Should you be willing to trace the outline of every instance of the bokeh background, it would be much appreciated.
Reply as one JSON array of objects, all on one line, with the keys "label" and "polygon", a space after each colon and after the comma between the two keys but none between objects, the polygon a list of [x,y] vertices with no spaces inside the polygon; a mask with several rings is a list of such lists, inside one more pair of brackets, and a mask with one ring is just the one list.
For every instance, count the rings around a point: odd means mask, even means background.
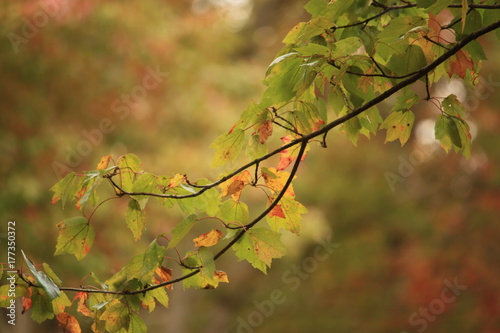
[{"label": "bokeh background", "polygon": [[[148,212],[148,229],[142,240],[135,243],[124,223],[125,200],[112,200],[101,206],[92,219],[98,234],[92,252],[79,263],[71,256],[53,256],[57,234],[56,224],[62,219],[79,214],[74,208],[51,204],[50,188],[64,172],[94,169],[103,154],[116,157],[131,151],[141,158],[145,170],[159,174],[187,173],[191,179],[217,177],[221,170],[210,170],[212,152],[207,145],[231,126],[252,99],[259,100],[266,68],[282,45],[281,40],[294,25],[309,18],[303,8],[306,1],[257,0],[81,1],[1,1],[0,78],[0,261],[5,261],[7,221],[16,220],[17,244],[36,263],[48,262],[67,286],[77,286],[90,271],[105,280],[161,232],[169,232],[182,215],[155,205]],[[488,57],[475,90],[456,81],[443,82],[434,93],[441,97],[454,92],[468,107],[474,134],[472,157],[468,160],[453,153],[446,155],[432,139],[432,119],[436,112],[430,103],[420,103],[415,110],[418,121],[409,143],[401,149],[398,143],[384,144],[384,132],[353,147],[340,133],[329,134],[328,149],[313,147],[301,168],[295,186],[298,199],[308,207],[301,238],[285,235],[289,256],[274,262],[267,276],[227,254],[217,265],[229,274],[230,283],[209,291],[185,290],[178,284],[170,294],[170,308],[143,314],[151,332],[311,332],[500,332],[500,150],[497,145],[500,140],[500,46],[494,35],[481,39]],[[1,332],[59,332],[55,320],[38,325],[19,313],[16,327],[8,327],[2,311]],[[162,72],[157,85],[126,104],[128,94],[136,93],[151,69]],[[317,245],[329,241],[336,244],[329,254]],[[101,125],[106,128],[101,137],[92,135]],[[447,285],[459,284],[454,294],[446,291]],[[81,317],[85,333],[89,331],[85,318]],[[317,261],[317,253],[328,254]],[[420,93],[423,87],[416,85],[415,90]]]}]

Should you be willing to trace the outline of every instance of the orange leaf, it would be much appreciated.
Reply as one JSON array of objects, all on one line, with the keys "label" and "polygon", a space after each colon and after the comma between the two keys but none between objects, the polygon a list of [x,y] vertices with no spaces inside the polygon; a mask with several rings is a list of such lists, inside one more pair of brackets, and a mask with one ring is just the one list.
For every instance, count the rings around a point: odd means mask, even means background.
[{"label": "orange leaf", "polygon": [[[171,269],[161,266],[157,268],[155,272],[159,278],[158,280],[158,284],[161,283],[167,282],[171,280],[172,280],[172,271]],[[165,288],[172,290],[172,284],[168,284],[170,285],[166,285]]]},{"label": "orange leaf", "polygon": [[23,306],[22,314],[23,314],[31,308],[32,304],[32,299],[27,297],[22,297],[22,308]]},{"label": "orange leaf", "polygon": [[[285,149],[280,152],[281,157],[280,158],[276,169],[279,171],[286,169],[290,164],[296,160],[299,149],[299,145],[291,148]],[[281,139],[285,145],[291,142],[293,139],[292,135],[287,135],[281,138]],[[316,122],[314,126],[320,128],[325,122],[321,120]],[[306,154],[305,152],[300,161],[304,160]],[[307,147],[306,153],[308,149]]]},{"label": "orange leaf", "polygon": [[271,135],[272,135],[273,129],[272,121],[271,120],[267,120],[258,128],[257,132],[259,136],[259,140],[260,144],[264,144]]},{"label": "orange leaf", "polygon": [[195,247],[201,247],[199,246],[209,247],[217,244],[220,239],[223,235],[221,231],[214,229],[209,232],[201,235],[193,240],[194,244],[195,242]]},{"label": "orange leaf", "polygon": [[81,333],[81,329],[79,324],[75,317],[72,316],[64,312],[63,313],[59,313],[56,317],[59,323],[59,326],[64,329],[63,330],[64,333]]},{"label": "orange leaf", "polygon": [[472,60],[466,52],[460,49],[454,56],[450,58],[449,67],[447,71],[448,74],[451,78],[455,73],[459,78],[464,78],[466,74],[467,69],[473,70],[474,64]]},{"label": "orange leaf", "polygon": [[111,155],[107,155],[103,156],[97,166],[97,170],[103,170],[107,168],[112,157]]},{"label": "orange leaf", "polygon": [[214,273],[214,277],[220,282],[230,283],[229,282],[229,281],[226,273],[222,271],[218,270],[217,269]]},{"label": "orange leaf", "polygon": [[92,318],[93,316],[91,311],[86,304],[86,302],[88,298],[88,293],[82,292],[78,292],[75,296],[74,300],[78,300],[77,311],[88,317],[90,317]]},{"label": "orange leaf", "polygon": [[275,205],[272,210],[268,213],[268,216],[271,217],[276,216],[281,218],[285,218],[285,214],[284,214],[283,210],[280,205]]},{"label": "orange leaf", "polygon": [[234,201],[239,201],[240,196],[243,189],[245,185],[249,183],[252,179],[250,173],[246,170],[238,175],[232,178],[228,181],[220,185],[221,191],[221,196],[223,197],[231,195]]},{"label": "orange leaf", "polygon": [[[262,168],[262,175],[264,179],[266,186],[274,192],[277,193],[281,191],[287,181],[287,180],[291,173],[284,171],[278,171],[273,168]],[[295,194],[292,185],[290,185],[284,195],[291,196],[295,196]]]}]

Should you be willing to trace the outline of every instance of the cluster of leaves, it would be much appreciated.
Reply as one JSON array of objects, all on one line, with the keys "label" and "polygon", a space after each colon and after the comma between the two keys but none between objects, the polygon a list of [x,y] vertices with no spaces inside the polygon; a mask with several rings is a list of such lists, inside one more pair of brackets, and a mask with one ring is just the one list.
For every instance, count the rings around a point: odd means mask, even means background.
[{"label": "cluster of leaves", "polygon": [[[114,162],[111,156],[104,156],[95,171],[69,174],[52,187],[54,194],[52,202],[73,203],[83,214],[57,223],[59,231],[55,255],[72,254],[80,261],[92,249],[95,233],[91,218],[85,216],[86,206],[99,207],[98,189],[109,184],[117,197],[128,200],[125,221],[135,240],[139,240],[146,226],[146,209],[153,198],[168,209],[177,205],[184,217],[168,234],[157,235],[144,253],[138,254],[115,275],[104,281],[92,274],[93,286],[76,288],[65,287],[49,266],[44,263],[42,273],[25,257],[29,272],[18,271],[16,297],[21,297],[24,311],[31,309],[33,319],[38,322],[55,317],[67,332],[80,332],[80,325],[70,312],[75,310],[92,319],[94,332],[146,332],[146,326],[138,314],[140,307],[153,311],[157,303],[168,306],[168,288],[179,281],[187,288],[210,289],[230,280],[226,273],[216,268],[215,260],[231,249],[239,260],[245,260],[265,274],[274,259],[284,256],[287,250],[281,240],[282,231],[300,234],[302,215],[308,211],[296,198],[292,184],[299,166],[314,141],[326,148],[326,133],[338,126],[355,145],[360,135],[369,137],[381,129],[386,130],[386,141],[400,140],[401,146],[408,141],[415,119],[412,109],[422,99],[435,103],[440,111],[436,118],[435,136],[447,152],[452,149],[469,157],[471,150],[471,136],[465,118],[465,109],[454,95],[434,97],[430,94],[432,86],[441,79],[456,77],[473,86],[485,55],[477,38],[500,27],[491,12],[500,9],[493,0],[479,4],[449,1],[342,1],[312,0],[305,7],[312,19],[294,27],[283,40],[285,46],[268,68],[264,82],[267,87],[260,101],[251,103],[231,129],[214,140],[211,146],[215,151],[212,167],[226,166],[244,153],[249,161],[212,182],[206,179],[190,180],[185,174],[157,175],[144,171],[138,157],[133,154],[124,155]],[[263,194],[266,207],[252,218],[242,193],[254,190]],[[207,229],[193,240],[189,250],[181,256],[177,246],[184,242],[195,224]],[[163,265],[170,252],[177,253],[180,276],[173,279],[174,270]],[[393,94],[399,94],[392,108],[383,118],[377,105]],[[420,98],[410,87],[416,80],[425,83],[427,96]],[[8,285],[0,287],[0,306],[8,306]],[[443,26],[437,18],[444,10],[452,20]],[[71,303],[65,291],[77,292]]]}]

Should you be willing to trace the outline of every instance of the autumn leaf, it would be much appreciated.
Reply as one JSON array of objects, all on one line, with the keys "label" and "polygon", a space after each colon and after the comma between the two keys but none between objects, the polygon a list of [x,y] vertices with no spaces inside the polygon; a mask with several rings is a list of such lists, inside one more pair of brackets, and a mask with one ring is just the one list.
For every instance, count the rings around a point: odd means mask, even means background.
[{"label": "autumn leaf", "polygon": [[[163,266],[159,266],[155,271],[155,272],[157,276],[157,280],[158,284],[167,282],[171,280],[172,280],[172,270]],[[170,284],[165,286],[166,289],[172,290],[173,287],[172,284]]]},{"label": "autumn leaf", "polygon": [[245,132],[241,129],[235,129],[230,133],[225,133],[218,137],[210,146],[215,152],[212,163],[212,167],[218,167],[223,165],[229,162],[234,160],[239,154],[245,137]]},{"label": "autumn leaf", "polygon": [[122,303],[117,299],[113,299],[108,305],[106,309],[99,318],[100,320],[105,322],[105,327],[107,331],[113,332],[117,332],[123,328],[128,327],[129,323],[129,309]]},{"label": "autumn leaf", "polygon": [[93,316],[92,312],[91,311],[88,307],[86,303],[88,298],[88,293],[84,292],[79,292],[75,295],[74,300],[78,300],[77,307],[77,311],[85,316],[92,318]]},{"label": "autumn leaf", "polygon": [[88,222],[86,218],[80,216],[67,219],[62,221],[57,224],[59,230],[59,234],[57,240],[55,255],[68,254],[74,254],[77,259],[80,260],[88,254],[93,243],[95,234],[93,226]]},{"label": "autumn leaf", "polygon": [[402,147],[406,143],[410,136],[412,128],[414,123],[415,117],[412,111],[409,110],[405,112],[396,111],[398,112],[391,112],[381,125],[380,128],[387,130],[385,143],[399,139]]},{"label": "autumn leaf", "polygon": [[225,272],[218,270],[217,269],[214,273],[214,278],[220,282],[229,283],[229,280],[227,274]]},{"label": "autumn leaf", "polygon": [[467,52],[467,51],[463,50],[459,50],[456,54],[451,57],[448,64],[447,71],[450,78],[455,74],[459,77],[463,79],[466,75],[467,69],[472,70],[474,69],[474,63]]},{"label": "autumn leaf", "polygon": [[210,247],[216,245],[220,239],[223,235],[221,231],[214,229],[209,232],[203,234],[198,237],[197,237],[192,241],[195,243],[194,247]]},{"label": "autumn leaf", "polygon": [[[299,145],[285,149],[280,152],[280,157],[276,170],[280,171],[285,169],[295,161],[300,150],[300,146]],[[281,138],[281,139],[285,145],[289,143],[294,139],[291,135],[287,135]],[[309,151],[309,146],[307,146],[306,150],[303,155],[301,159],[301,161],[305,159],[308,149]]]},{"label": "autumn leaf", "polygon": [[285,218],[285,216],[283,210],[279,204],[277,205],[275,205],[268,214],[267,216],[270,217],[276,217],[274,216],[281,218]]},{"label": "autumn leaf", "polygon": [[259,136],[259,140],[260,144],[264,144],[271,135],[272,135],[273,131],[273,125],[271,120],[266,120],[265,122],[260,125],[257,131],[257,133]]},{"label": "autumn leaf", "polygon": [[[283,188],[285,184],[290,176],[290,173],[272,168],[265,168],[261,168],[263,178],[267,187],[275,193],[280,193]],[[295,194],[292,185],[290,184],[285,193],[286,196],[295,196]]]},{"label": "autumn leaf", "polygon": [[263,227],[255,227],[248,230],[244,234],[233,247],[234,250],[239,260],[246,260],[254,267],[266,273],[267,267],[271,267],[272,259],[283,257],[286,253],[286,249],[284,245],[280,240],[281,234]]},{"label": "autumn leaf", "polygon": [[97,170],[103,170],[107,168],[112,157],[111,155],[107,155],[103,156],[97,166]]},{"label": "autumn leaf", "polygon": [[59,323],[59,325],[63,330],[64,333],[81,333],[81,329],[79,324],[75,317],[72,316],[67,313],[63,312],[59,313],[56,317]]},{"label": "autumn leaf", "polygon": [[22,306],[22,311],[21,313],[23,314],[31,308],[32,304],[33,303],[31,298],[29,297],[22,297],[22,302],[21,300]]},{"label": "autumn leaf", "polygon": [[[292,196],[285,196],[280,200],[280,204],[273,208],[273,210],[266,216],[266,220],[268,224],[273,231],[279,232],[282,228],[291,232],[298,235],[300,232],[302,221],[302,215],[308,212],[307,208],[305,207]],[[275,207],[279,207],[279,211],[275,213],[273,211],[277,208]],[[271,196],[270,201],[275,200]]]},{"label": "autumn leaf", "polygon": [[227,181],[218,186],[221,188],[221,197],[229,196],[230,194],[234,201],[239,201],[240,196],[242,191],[246,184],[250,183],[253,180],[250,174],[246,169],[244,171]]}]

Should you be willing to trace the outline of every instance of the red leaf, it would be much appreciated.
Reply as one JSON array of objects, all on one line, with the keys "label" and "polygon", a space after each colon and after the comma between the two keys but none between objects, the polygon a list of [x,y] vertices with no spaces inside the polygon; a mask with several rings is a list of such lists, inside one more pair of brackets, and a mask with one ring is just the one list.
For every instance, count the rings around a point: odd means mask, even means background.
[{"label": "red leaf", "polygon": [[467,69],[473,70],[474,66],[474,63],[467,53],[463,50],[459,50],[454,56],[450,58],[449,67],[447,71],[449,76],[452,77],[455,73],[459,78],[464,78],[466,74]]},{"label": "red leaf", "polygon": [[22,314],[23,314],[31,308],[32,304],[32,298],[22,297],[22,308],[23,306]]},{"label": "red leaf", "polygon": [[88,294],[84,292],[78,292],[75,296],[74,300],[78,300],[77,311],[88,317],[92,317],[93,316],[91,311],[86,304],[86,302],[88,298]]},{"label": "red leaf", "polygon": [[267,140],[272,134],[273,130],[273,128],[271,120],[267,120],[258,128],[257,132],[259,136],[259,140],[260,144],[264,144]]},{"label": "red leaf", "polygon": [[284,214],[283,210],[280,205],[275,205],[272,210],[268,213],[268,216],[271,217],[276,216],[281,218],[285,218],[285,214]]}]

